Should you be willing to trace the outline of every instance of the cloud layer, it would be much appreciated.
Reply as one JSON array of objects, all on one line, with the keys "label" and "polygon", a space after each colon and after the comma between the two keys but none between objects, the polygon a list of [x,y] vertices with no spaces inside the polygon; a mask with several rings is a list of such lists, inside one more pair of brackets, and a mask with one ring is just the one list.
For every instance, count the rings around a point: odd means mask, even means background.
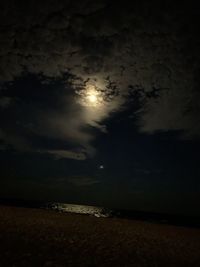
[{"label": "cloud layer", "polygon": [[[34,130],[42,136],[53,137],[70,140],[83,149],[78,151],[79,159],[84,159],[84,152],[94,154],[94,149],[90,144],[94,137],[91,133],[84,131],[84,127],[90,126],[106,132],[105,126],[100,123],[113,112],[125,107],[131,91],[139,92],[142,100],[138,112],[138,130],[145,133],[153,133],[157,131],[165,131],[178,130],[183,131],[183,138],[199,137],[200,133],[198,118],[200,114],[199,71],[199,44],[198,11],[194,5],[191,9],[183,3],[179,6],[169,1],[154,5],[149,1],[136,1],[131,4],[123,2],[116,3],[109,1],[30,1],[21,3],[13,0],[1,1],[0,12],[0,41],[0,78],[1,82],[15,81],[16,77],[23,75],[25,71],[51,78],[62,78],[63,74],[70,73],[71,86],[69,90],[73,89],[77,96],[84,98],[84,94],[87,84],[93,83],[103,95],[104,107],[99,109],[92,109],[84,106],[67,96],[65,100],[66,109],[38,111],[36,127]],[[22,136],[14,137],[5,132],[8,143],[28,147]],[[0,101],[0,110],[5,110],[14,100],[2,94]],[[51,154],[74,158],[74,150],[61,151],[61,149],[57,149]],[[44,82],[48,83],[47,77]]]}]

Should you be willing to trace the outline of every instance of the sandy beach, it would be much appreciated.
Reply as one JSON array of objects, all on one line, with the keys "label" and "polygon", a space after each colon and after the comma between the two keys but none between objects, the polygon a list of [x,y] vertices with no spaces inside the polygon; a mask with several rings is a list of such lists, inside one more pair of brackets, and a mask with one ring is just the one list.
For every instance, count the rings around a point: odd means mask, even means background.
[{"label": "sandy beach", "polygon": [[200,267],[200,229],[182,227],[167,225],[162,225],[151,223],[124,219],[110,218],[98,218],[90,216],[66,213],[60,213],[53,211],[36,209],[0,206],[0,266],[4,267],[33,266],[64,266],[137,266],[169,266],[184,266],[191,267],[193,266]]}]

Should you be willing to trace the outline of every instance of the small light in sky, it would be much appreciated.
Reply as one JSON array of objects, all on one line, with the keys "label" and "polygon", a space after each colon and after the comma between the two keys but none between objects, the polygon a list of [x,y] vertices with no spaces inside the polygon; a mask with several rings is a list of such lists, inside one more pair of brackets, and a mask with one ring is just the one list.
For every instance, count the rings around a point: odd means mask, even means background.
[{"label": "small light in sky", "polygon": [[100,165],[99,168],[100,169],[104,169],[104,165]]}]

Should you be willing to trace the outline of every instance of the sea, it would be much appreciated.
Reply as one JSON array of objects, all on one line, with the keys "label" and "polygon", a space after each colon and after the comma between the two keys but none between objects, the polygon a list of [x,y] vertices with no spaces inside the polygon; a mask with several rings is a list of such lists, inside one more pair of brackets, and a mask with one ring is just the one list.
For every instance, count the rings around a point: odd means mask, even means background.
[{"label": "sea", "polygon": [[154,212],[134,210],[128,209],[121,209],[102,207],[90,205],[86,205],[70,203],[51,202],[33,201],[32,200],[14,199],[0,198],[0,205],[13,206],[18,207],[31,208],[35,208],[47,210],[52,210],[52,212],[80,214],[89,216],[93,216],[99,218],[117,218],[133,220],[146,221],[150,223],[168,224],[180,226],[192,227],[199,228],[200,226],[200,216],[191,216],[180,214],[170,214]]}]

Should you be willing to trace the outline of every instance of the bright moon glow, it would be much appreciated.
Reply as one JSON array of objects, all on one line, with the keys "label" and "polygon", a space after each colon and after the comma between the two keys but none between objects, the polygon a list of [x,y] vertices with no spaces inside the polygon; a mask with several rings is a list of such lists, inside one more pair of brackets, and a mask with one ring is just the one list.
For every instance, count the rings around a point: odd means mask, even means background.
[{"label": "bright moon glow", "polygon": [[104,95],[100,89],[100,88],[95,85],[91,84],[87,84],[83,90],[78,93],[80,96],[79,100],[78,101],[84,106],[88,108],[90,109],[88,110],[98,110],[102,109],[105,103],[104,102],[104,98],[103,100]]},{"label": "bright moon glow", "polygon": [[87,97],[90,102],[92,103],[96,103],[97,101],[97,96],[92,94],[91,95],[87,95],[89,96]]},{"label": "bright moon glow", "polygon": [[100,106],[99,105],[101,101],[101,98],[98,91],[97,91],[95,86],[91,85],[90,85],[86,87],[85,97],[86,105],[94,107]]}]

